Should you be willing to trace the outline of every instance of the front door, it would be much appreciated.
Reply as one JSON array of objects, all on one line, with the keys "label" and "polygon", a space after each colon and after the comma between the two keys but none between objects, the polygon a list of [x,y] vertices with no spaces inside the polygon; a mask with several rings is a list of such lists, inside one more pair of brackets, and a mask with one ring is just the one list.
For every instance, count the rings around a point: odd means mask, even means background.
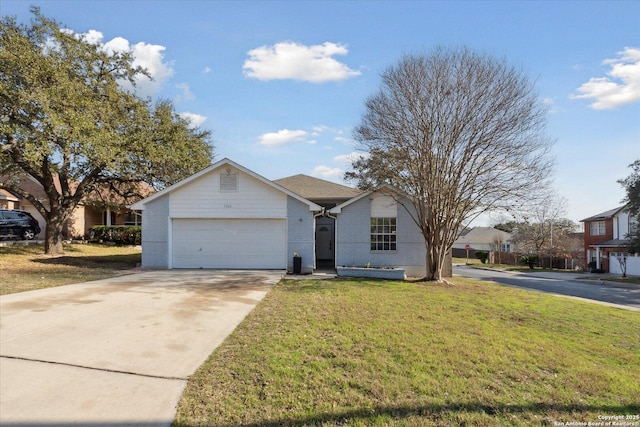
[{"label": "front door", "polygon": [[316,256],[317,260],[334,260],[334,220],[331,218],[322,217],[324,218],[318,218],[316,224]]}]

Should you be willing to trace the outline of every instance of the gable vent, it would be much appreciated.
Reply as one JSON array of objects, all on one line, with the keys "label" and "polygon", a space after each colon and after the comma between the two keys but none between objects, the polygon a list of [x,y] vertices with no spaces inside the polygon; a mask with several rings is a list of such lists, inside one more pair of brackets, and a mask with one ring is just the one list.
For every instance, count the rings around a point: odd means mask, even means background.
[{"label": "gable vent", "polygon": [[238,191],[238,174],[230,169],[227,168],[225,171],[220,174],[220,191]]}]

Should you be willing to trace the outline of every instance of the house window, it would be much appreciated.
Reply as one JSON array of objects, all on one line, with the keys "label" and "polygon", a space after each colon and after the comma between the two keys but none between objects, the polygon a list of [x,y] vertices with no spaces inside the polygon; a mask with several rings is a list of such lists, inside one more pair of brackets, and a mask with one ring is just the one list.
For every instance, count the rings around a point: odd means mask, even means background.
[{"label": "house window", "polygon": [[501,246],[501,252],[511,252],[511,245],[508,243],[503,243]]},{"label": "house window", "polygon": [[128,211],[124,213],[124,225],[131,226],[140,226],[142,223],[142,217],[138,212],[132,211]]},{"label": "house window", "polygon": [[225,171],[220,174],[220,191],[231,192],[238,191],[238,174],[230,169],[226,169]]},{"label": "house window", "polygon": [[371,251],[395,251],[397,247],[396,233],[397,221],[395,217],[373,217],[371,220],[371,232],[370,236],[371,242]]},{"label": "house window", "polygon": [[594,221],[590,223],[590,235],[593,236],[604,235],[606,234],[605,225],[605,221]]}]

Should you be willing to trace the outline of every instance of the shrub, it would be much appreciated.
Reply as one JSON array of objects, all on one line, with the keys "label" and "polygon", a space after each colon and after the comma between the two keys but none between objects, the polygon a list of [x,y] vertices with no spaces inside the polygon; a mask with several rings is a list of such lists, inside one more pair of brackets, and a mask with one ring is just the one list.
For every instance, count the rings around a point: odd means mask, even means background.
[{"label": "shrub", "polygon": [[90,236],[91,240],[106,242],[111,242],[117,245],[141,245],[141,226],[95,226],[90,229]]},{"label": "shrub", "polygon": [[589,269],[589,270],[591,273],[595,273],[600,274],[605,273],[605,270],[597,268],[596,265],[597,265],[596,261],[591,261],[588,263]]},{"label": "shrub", "polygon": [[486,263],[490,252],[481,250],[476,250],[475,252],[475,256],[484,264]]},{"label": "shrub", "polygon": [[534,267],[538,262],[538,256],[534,254],[529,254],[531,255],[523,255],[521,258],[521,263],[524,264],[528,265],[530,269],[534,269]]}]

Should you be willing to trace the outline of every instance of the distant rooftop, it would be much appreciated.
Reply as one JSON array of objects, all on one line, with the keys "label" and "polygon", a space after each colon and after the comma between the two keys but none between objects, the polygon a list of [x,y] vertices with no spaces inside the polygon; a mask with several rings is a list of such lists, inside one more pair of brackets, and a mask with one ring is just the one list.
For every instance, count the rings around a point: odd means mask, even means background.
[{"label": "distant rooftop", "polygon": [[502,240],[507,241],[512,239],[512,234],[492,227],[476,227],[474,228],[463,231],[456,241],[458,243],[493,243],[498,238]]},{"label": "distant rooftop", "polygon": [[585,219],[581,220],[581,222],[594,221],[602,220],[606,219],[611,218],[615,215],[621,210],[627,206],[625,205],[624,205],[595,215]]},{"label": "distant rooftop", "polygon": [[358,195],[362,192],[357,189],[328,181],[301,174],[296,175],[275,180],[273,182],[309,200],[314,200],[349,199]]}]

